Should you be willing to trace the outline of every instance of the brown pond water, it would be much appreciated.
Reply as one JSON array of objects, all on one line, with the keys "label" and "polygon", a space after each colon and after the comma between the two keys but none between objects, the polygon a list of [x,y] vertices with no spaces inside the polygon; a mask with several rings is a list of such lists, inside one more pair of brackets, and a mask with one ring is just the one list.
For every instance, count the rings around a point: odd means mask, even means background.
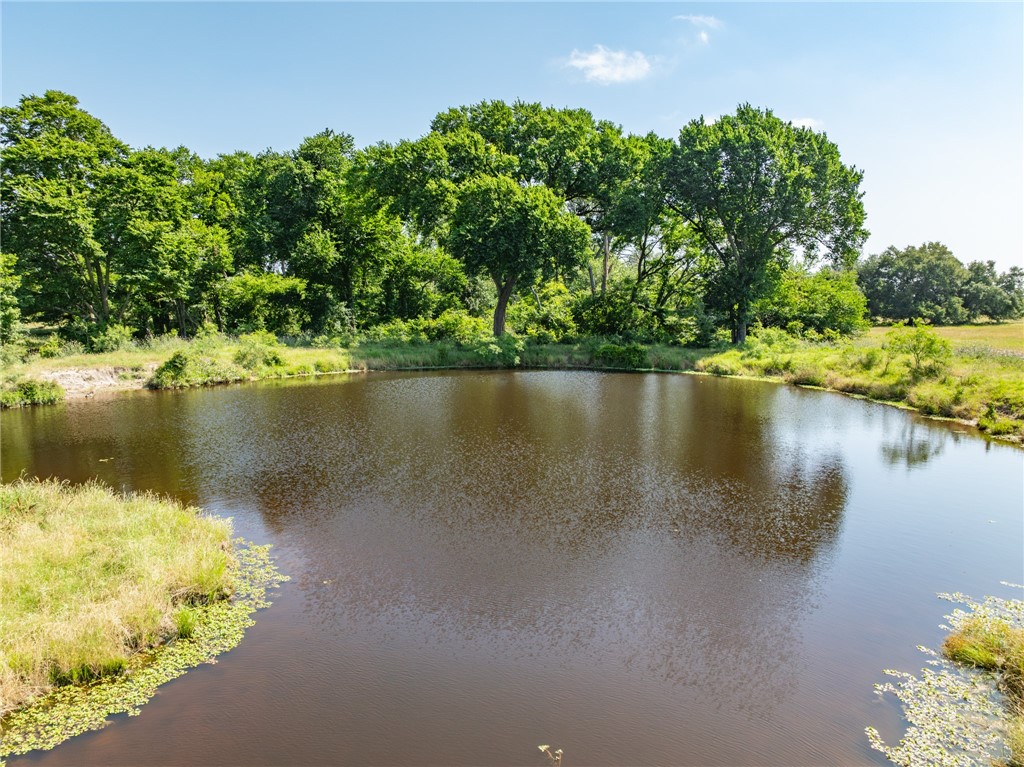
[{"label": "brown pond water", "polygon": [[756,382],[683,376],[570,372],[468,372],[382,375],[173,393],[143,392],[2,414],[2,478],[54,475],[77,482],[96,476],[118,488],[156,490],[234,518],[238,534],[273,545],[280,567],[292,576],[237,649],[165,686],[139,717],[119,717],[104,730],[75,738],[55,750],[10,760],[11,765],[546,765],[541,743],[566,750],[564,765],[797,765],[884,764],[862,732],[871,723],[890,741],[902,731],[899,708],[872,693],[884,667],[918,671],[926,660],[914,646],[940,644],[945,604],[935,592],[1013,595],[1000,581],[1022,582],[1024,451],[987,442],[967,428],[836,395]]}]

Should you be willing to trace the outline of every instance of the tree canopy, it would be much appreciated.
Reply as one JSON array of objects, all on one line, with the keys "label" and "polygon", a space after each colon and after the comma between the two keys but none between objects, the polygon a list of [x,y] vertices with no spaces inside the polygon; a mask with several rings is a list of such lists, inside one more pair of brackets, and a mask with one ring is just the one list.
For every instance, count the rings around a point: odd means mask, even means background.
[{"label": "tree canopy", "polygon": [[226,333],[259,330],[324,339],[410,322],[437,322],[435,335],[484,327],[487,314],[491,331],[559,341],[591,334],[670,343],[710,343],[723,333],[741,343],[752,320],[815,337],[862,328],[866,292],[871,314],[895,318],[923,316],[937,322],[1018,316],[1024,308],[1024,269],[998,274],[990,261],[962,265],[938,243],[872,256],[852,271],[865,236],[860,171],[842,164],[838,149],[823,133],[796,127],[748,104],[712,123],[693,119],[673,141],[654,135],[631,135],[584,109],[489,101],[442,110],[421,138],[357,149],[351,135],[327,128],[287,151],[235,152],[204,160],[186,148],[130,148],[67,93],[49,91],[0,110],[0,343],[13,343],[21,320],[55,324],[64,337],[97,346],[109,328],[117,336],[192,335],[209,322]]},{"label": "tree canopy", "polygon": [[698,232],[707,248],[720,261],[721,269],[716,277],[724,304],[733,326],[733,341],[744,341],[753,302],[771,290],[772,263],[784,268],[798,251],[811,260],[823,255],[838,265],[852,262],[867,236],[860,184],[863,173],[842,164],[837,147],[823,134],[785,122],[768,111],[741,104],[735,115],[724,116],[712,123],[697,118],[684,127],[665,165],[665,188],[668,204]]},{"label": "tree canopy", "polygon": [[1018,317],[1024,312],[1024,269],[1014,266],[1005,274],[997,274],[994,262],[973,262],[965,267],[946,246],[938,242],[930,242],[901,249],[891,247],[865,260],[858,268],[858,281],[867,298],[869,311],[872,316],[893,320],[925,319],[936,324],[956,324],[975,320],[983,316],[996,320]]}]

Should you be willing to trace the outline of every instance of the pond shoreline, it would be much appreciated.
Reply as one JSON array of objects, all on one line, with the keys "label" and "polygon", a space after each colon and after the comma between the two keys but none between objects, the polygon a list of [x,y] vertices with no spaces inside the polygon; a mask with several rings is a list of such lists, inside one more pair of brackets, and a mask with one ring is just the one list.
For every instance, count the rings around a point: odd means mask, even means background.
[{"label": "pond shoreline", "polygon": [[[906,402],[878,399],[859,393],[828,387],[789,381],[780,376],[726,375],[704,371],[654,368],[641,369],[565,363],[556,365],[522,365],[515,369],[535,371],[556,370],[581,370],[597,372],[614,372],[680,374],[704,377],[762,381],[767,383],[793,385],[799,388],[837,393],[849,397],[912,412],[933,420],[955,423],[975,429],[987,438],[1024,447],[1024,438],[1021,434],[998,435],[989,434],[979,428],[978,419],[955,418],[926,413]],[[154,362],[144,366],[144,373],[127,366],[67,367],[44,372],[39,376],[43,380],[52,381],[64,388],[66,400],[92,399],[98,394],[109,396],[121,392],[154,389],[146,384],[157,366]],[[497,370],[506,369],[499,366],[478,366],[457,365],[437,366],[419,365],[402,367],[359,367],[342,370],[263,376],[256,376],[238,381],[213,381],[196,386],[181,388],[209,388],[239,383],[251,383],[266,380],[312,379],[330,376],[390,372],[452,371],[472,369],[481,370]]]}]

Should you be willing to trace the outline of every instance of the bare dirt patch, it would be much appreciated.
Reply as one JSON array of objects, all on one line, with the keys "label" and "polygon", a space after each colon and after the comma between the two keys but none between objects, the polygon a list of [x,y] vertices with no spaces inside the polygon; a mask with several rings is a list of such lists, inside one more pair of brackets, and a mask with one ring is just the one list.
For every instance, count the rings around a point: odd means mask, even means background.
[{"label": "bare dirt patch", "polygon": [[40,378],[57,382],[64,388],[68,399],[90,397],[99,392],[144,388],[146,382],[151,376],[157,365],[155,362],[143,365],[130,367],[120,367],[68,368],[52,370],[40,373]]}]

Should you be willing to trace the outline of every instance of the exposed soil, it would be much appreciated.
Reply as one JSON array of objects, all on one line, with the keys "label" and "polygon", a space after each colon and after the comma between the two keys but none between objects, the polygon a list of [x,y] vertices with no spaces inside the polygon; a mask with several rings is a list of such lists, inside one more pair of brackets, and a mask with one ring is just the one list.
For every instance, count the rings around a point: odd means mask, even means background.
[{"label": "exposed soil", "polygon": [[97,392],[143,388],[157,366],[156,362],[141,366],[127,367],[68,368],[45,371],[38,376],[43,379],[55,381],[63,387],[68,399],[93,397]]}]

